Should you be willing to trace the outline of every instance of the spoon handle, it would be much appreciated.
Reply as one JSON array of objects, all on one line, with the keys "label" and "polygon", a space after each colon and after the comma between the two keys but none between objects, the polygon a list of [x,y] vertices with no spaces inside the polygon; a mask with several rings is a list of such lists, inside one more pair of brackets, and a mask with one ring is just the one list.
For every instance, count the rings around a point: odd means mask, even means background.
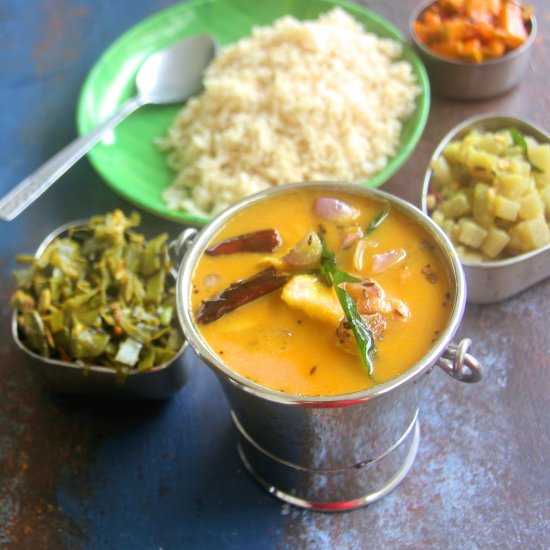
[{"label": "spoon handle", "polygon": [[142,98],[136,96],[123,103],[119,109],[98,126],[86,134],[78,138],[68,145],[47,161],[33,173],[23,180],[0,200],[0,219],[8,221],[12,220],[32,203],[96,144],[108,130],[112,129],[134,111],[145,103]]}]

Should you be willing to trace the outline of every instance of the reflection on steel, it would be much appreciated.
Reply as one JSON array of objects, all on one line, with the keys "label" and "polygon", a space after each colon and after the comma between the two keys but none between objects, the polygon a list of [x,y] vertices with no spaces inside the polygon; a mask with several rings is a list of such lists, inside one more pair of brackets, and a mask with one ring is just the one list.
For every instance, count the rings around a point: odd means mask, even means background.
[{"label": "reflection on steel", "polygon": [[196,238],[198,231],[196,228],[189,227],[187,228],[168,244],[168,251],[172,260],[174,267],[172,272],[175,277],[177,276],[178,266],[180,265],[187,250],[192,244]]}]

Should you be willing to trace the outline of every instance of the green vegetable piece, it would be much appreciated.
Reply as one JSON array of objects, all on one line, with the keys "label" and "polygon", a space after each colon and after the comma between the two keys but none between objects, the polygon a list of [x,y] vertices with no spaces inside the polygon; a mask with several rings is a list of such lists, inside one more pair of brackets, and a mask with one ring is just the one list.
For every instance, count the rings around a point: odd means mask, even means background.
[{"label": "green vegetable piece", "polygon": [[64,329],[64,313],[60,310],[54,310],[49,316],[44,318],[47,322],[51,332],[54,334]]},{"label": "green vegetable piece", "polygon": [[80,248],[79,244],[66,238],[54,241],[48,246],[44,256],[37,263],[42,264],[45,260],[52,266],[60,269],[64,275],[72,279],[78,279],[84,274],[86,267],[86,260],[80,254]]},{"label": "green vegetable piece", "polygon": [[21,270],[16,270],[12,272],[15,279],[17,288],[22,289],[27,289],[25,290],[31,289],[33,283],[32,278],[32,273],[31,269],[19,269]]},{"label": "green vegetable piece", "polygon": [[147,243],[143,252],[141,271],[143,275],[147,276],[151,275],[163,267],[165,263],[164,257],[166,253],[165,248],[168,236],[165,232],[154,239],[151,240]]},{"label": "green vegetable piece", "polygon": [[146,283],[145,290],[145,300],[149,303],[160,305],[163,296],[165,284],[165,273],[164,269],[160,269],[148,278]]},{"label": "green vegetable piece", "polygon": [[92,359],[102,354],[106,347],[109,341],[109,335],[104,333],[85,328],[81,325],[76,325],[71,332],[70,350],[73,357],[77,359]]},{"label": "green vegetable piece", "polygon": [[173,307],[169,306],[165,306],[167,307],[163,307],[160,313],[159,318],[160,324],[164,326],[169,326],[172,321],[173,315]]},{"label": "green vegetable piece", "polygon": [[16,262],[20,264],[26,264],[33,265],[36,260],[35,256],[21,254],[16,256]]},{"label": "green vegetable piece", "polygon": [[137,372],[141,372],[149,370],[155,365],[155,347],[146,348],[143,353],[137,365]]},{"label": "green vegetable piece", "polygon": [[132,338],[136,340],[142,344],[149,344],[151,340],[150,334],[137,325],[137,323],[134,323],[131,315],[127,313],[123,313],[120,319],[120,325],[123,330],[127,334]]},{"label": "green vegetable piece", "polygon": [[22,324],[26,339],[31,349],[43,356],[50,357],[48,340],[46,334],[44,323],[37,310],[23,312],[21,324]]},{"label": "green vegetable piece", "polygon": [[28,293],[22,290],[17,289],[12,297],[12,305],[19,311],[31,311],[35,309],[36,305],[36,301],[34,297]]},{"label": "green vegetable piece", "polygon": [[365,229],[364,236],[366,236],[373,232],[377,228],[381,225],[381,224],[387,217],[389,213],[389,207],[390,209],[389,203],[372,219]]}]

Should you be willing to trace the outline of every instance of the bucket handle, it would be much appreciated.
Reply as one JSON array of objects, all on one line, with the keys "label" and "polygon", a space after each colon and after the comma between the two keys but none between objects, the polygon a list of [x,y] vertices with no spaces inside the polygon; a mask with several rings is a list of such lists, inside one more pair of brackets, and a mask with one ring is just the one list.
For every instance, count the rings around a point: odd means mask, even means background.
[{"label": "bucket handle", "polygon": [[444,372],[456,380],[467,383],[477,383],[483,378],[483,370],[477,359],[467,352],[472,343],[470,339],[466,338],[461,340],[458,345],[451,343],[436,363]]},{"label": "bucket handle", "polygon": [[180,265],[187,250],[194,241],[198,233],[198,229],[190,226],[180,233],[176,238],[169,242],[168,247],[168,252],[174,266],[173,269],[175,276],[179,270]]}]

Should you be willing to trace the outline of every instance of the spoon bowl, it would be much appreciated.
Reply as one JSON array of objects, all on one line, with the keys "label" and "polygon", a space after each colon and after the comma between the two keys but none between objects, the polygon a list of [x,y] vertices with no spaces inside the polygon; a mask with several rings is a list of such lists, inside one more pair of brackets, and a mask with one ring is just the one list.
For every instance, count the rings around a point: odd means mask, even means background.
[{"label": "spoon bowl", "polygon": [[156,104],[167,104],[179,102],[199,92],[202,87],[202,75],[205,68],[216,54],[217,44],[210,35],[201,34],[189,37],[170,46],[148,57],[139,70],[136,76],[136,84],[138,95],[145,103]]},{"label": "spoon bowl", "polygon": [[72,142],[20,183],[0,200],[0,219],[10,221],[30,205],[60,177],[92,148],[103,136],[107,131],[111,130],[137,109],[146,104],[167,104],[181,102],[200,91],[202,87],[202,76],[205,69],[217,53],[217,43],[213,37],[204,34],[191,36],[179,41],[147,58],[136,75],[136,95],[125,102],[111,115],[93,130]]}]

